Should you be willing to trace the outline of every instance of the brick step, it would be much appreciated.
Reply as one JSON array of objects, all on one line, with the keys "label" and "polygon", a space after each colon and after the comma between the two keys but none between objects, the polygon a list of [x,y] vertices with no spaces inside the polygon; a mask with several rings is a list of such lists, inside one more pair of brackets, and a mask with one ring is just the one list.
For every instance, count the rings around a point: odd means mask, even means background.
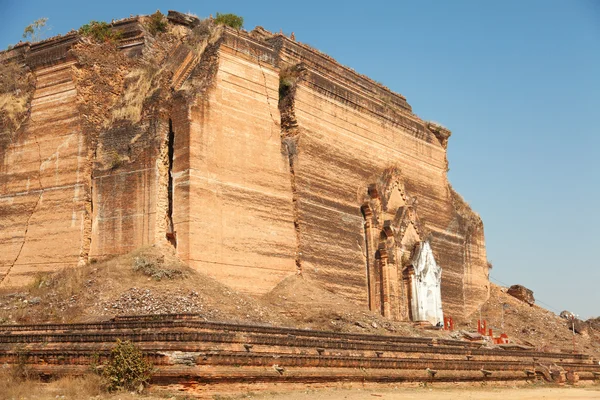
[{"label": "brick step", "polygon": [[[529,380],[538,378],[543,375],[540,369],[524,363],[506,363],[502,362],[481,364],[469,362],[451,362],[440,360],[347,359],[336,357],[263,357],[255,355],[232,354],[209,355],[198,358],[200,364],[184,365],[168,365],[164,363],[155,363],[156,359],[150,358],[154,363],[153,382],[158,383],[185,382],[189,383],[262,382],[329,382],[352,381],[391,382],[408,381],[490,381]],[[84,373],[89,372],[89,360],[77,359],[84,362],[74,362],[73,354],[66,354],[53,360],[49,358],[38,358],[31,366],[31,370],[47,376]],[[588,365],[571,365],[567,364],[563,366],[575,373],[583,380],[595,380],[600,373],[597,368],[592,368]],[[89,357],[100,363],[106,355],[97,356],[90,353]],[[35,360],[21,357],[20,362]]]},{"label": "brick step", "polygon": [[[156,366],[177,364],[202,365],[266,366],[277,364],[281,365],[301,367],[311,367],[376,368],[411,369],[428,368],[436,370],[454,369],[461,370],[519,371],[529,369],[534,369],[538,363],[524,361],[500,360],[453,360],[428,357],[414,358],[384,357],[341,355],[316,355],[280,353],[275,352],[267,353],[251,353],[239,351],[203,351],[193,352],[171,351],[162,351],[154,349],[144,351],[145,356]],[[85,350],[51,349],[21,349],[14,351],[0,351],[0,363],[11,363],[23,362],[27,364],[87,365],[96,360],[100,362],[106,361],[110,354],[110,349],[89,349]],[[600,373],[600,366],[585,363],[571,362],[562,362],[555,364],[565,369]]]},{"label": "brick step", "polygon": [[[79,324],[59,324],[0,326],[0,364],[25,363],[35,371],[47,375],[59,375],[68,370],[77,371],[94,363],[101,364],[108,360],[116,339],[133,341],[142,349],[146,358],[157,367],[153,380],[171,382],[184,382],[188,380],[207,383],[268,381],[297,382],[356,380],[371,380],[375,382],[434,379],[439,380],[517,380],[532,379],[541,374],[547,380],[554,380],[565,371],[577,374],[580,379],[599,379],[600,367],[589,355],[538,352],[530,350],[486,349],[472,343],[444,339],[341,333],[266,326],[203,321],[200,316],[191,314],[125,317],[106,322]],[[371,376],[370,371],[386,371]]]},{"label": "brick step", "polygon": [[255,353],[312,354],[326,355],[413,358],[427,357],[440,359],[478,361],[493,360],[520,361],[531,363],[538,361],[545,362],[578,362],[590,364],[593,362],[588,358],[574,357],[570,354],[541,353],[537,352],[478,349],[464,349],[453,347],[394,344],[363,342],[340,341],[332,340],[278,337],[263,335],[249,334],[242,337],[225,333],[189,332],[157,332],[143,334],[126,332],[113,332],[115,333],[81,334],[74,333],[47,335],[12,335],[3,337],[4,342],[0,344],[0,352],[9,352],[18,344],[27,351],[50,350],[110,350],[117,339],[135,341],[144,351],[182,351],[187,352],[216,351],[243,351]]},{"label": "brick step", "polygon": [[225,349],[230,349],[234,346],[240,348],[245,345],[258,346],[254,351],[269,351],[270,347],[289,348],[288,352],[298,352],[298,349],[311,352],[352,351],[367,351],[373,353],[408,353],[417,356],[424,354],[436,354],[451,358],[462,358],[489,359],[498,358],[507,359],[512,358],[533,361],[537,359],[548,359],[561,361],[576,360],[589,363],[593,362],[590,356],[581,354],[535,352],[528,350],[512,350],[461,348],[462,347],[429,344],[391,343],[386,341],[366,340],[353,340],[337,337],[336,333],[330,332],[328,337],[299,337],[295,335],[278,335],[249,332],[245,333],[226,331],[179,330],[172,328],[164,328],[160,330],[151,330],[135,331],[123,329],[110,331],[58,332],[47,333],[43,332],[21,332],[10,334],[3,332],[0,336],[0,348],[9,349],[11,345],[42,343],[46,345],[51,344],[68,343],[71,347],[86,343],[113,345],[116,340],[130,340],[137,343],[164,343],[182,347],[182,343],[201,343],[203,347],[219,345]]}]

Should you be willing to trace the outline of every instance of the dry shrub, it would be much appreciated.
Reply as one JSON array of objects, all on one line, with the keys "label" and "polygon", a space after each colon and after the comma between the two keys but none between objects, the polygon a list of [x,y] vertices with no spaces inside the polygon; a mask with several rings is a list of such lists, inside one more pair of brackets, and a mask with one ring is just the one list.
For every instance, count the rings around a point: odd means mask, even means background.
[{"label": "dry shrub", "polygon": [[0,391],[0,399],[23,399],[27,398],[26,396],[30,395],[32,390],[31,383],[20,379],[14,379],[10,366],[6,365],[0,365],[0,384],[2,388]]},{"label": "dry shrub", "polygon": [[200,40],[206,38],[210,36],[212,32],[212,21],[209,19],[204,19],[199,22],[192,30],[192,35],[195,39],[196,40]]},{"label": "dry shrub", "polygon": [[8,372],[13,381],[23,381],[34,380],[40,377],[32,371],[29,365],[27,365],[27,354],[21,350],[17,350],[17,363],[9,365]]},{"label": "dry shrub", "polygon": [[66,268],[53,274],[40,274],[36,275],[35,279],[31,286],[30,293],[31,296],[43,296],[47,291],[51,290],[55,293],[56,297],[63,298],[69,298],[78,294],[84,285],[85,275],[85,270],[81,268]]},{"label": "dry shrub", "polygon": [[105,392],[104,387],[105,383],[102,377],[96,374],[89,373],[85,375],[73,377],[74,376],[68,376],[62,377],[51,383],[51,386],[56,389],[60,396],[64,396],[69,399],[82,399],[100,396]]},{"label": "dry shrub", "polygon": [[293,91],[299,78],[300,78],[304,70],[302,65],[298,64],[293,66],[283,68],[280,72],[279,83],[279,97],[280,101],[284,99],[289,95],[293,95]]},{"label": "dry shrub", "polygon": [[134,257],[134,262],[133,271],[140,272],[158,281],[159,281],[165,278],[172,279],[184,277],[184,275],[181,270],[169,268],[165,266],[164,258],[158,258],[152,259],[142,256]]},{"label": "dry shrub", "polygon": [[20,126],[23,122],[29,108],[29,104],[33,95],[34,81],[33,75],[24,67],[19,66],[16,62],[9,62],[4,64],[0,64],[0,131],[7,127],[9,132],[14,133]]},{"label": "dry shrub", "polygon": [[14,379],[10,371],[12,367],[4,367],[0,366],[0,384],[2,388],[0,391],[0,399],[28,399],[49,400],[57,398],[71,400],[75,400],[104,397],[105,392],[103,378],[97,375],[91,374],[76,377],[70,376],[62,377],[47,383],[42,383],[38,380],[32,379]]},{"label": "dry shrub", "polygon": [[156,85],[152,86],[159,71],[153,64],[146,64],[141,67],[129,73],[125,78],[125,84],[124,93],[119,105],[113,109],[111,121],[114,122],[120,120],[128,120],[136,124],[141,120],[144,101],[154,93],[157,89]]}]

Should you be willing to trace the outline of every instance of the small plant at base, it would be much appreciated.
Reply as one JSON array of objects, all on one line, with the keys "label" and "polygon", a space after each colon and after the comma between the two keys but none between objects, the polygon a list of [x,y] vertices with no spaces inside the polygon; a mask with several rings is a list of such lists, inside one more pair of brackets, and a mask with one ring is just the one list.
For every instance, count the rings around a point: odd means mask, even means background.
[{"label": "small plant at base", "polygon": [[161,12],[157,10],[154,14],[150,15],[148,21],[148,29],[151,34],[155,35],[160,32],[166,32],[168,24],[164,16]]},{"label": "small plant at base", "polygon": [[103,369],[103,375],[107,382],[107,389],[112,392],[120,390],[138,390],[148,384],[152,372],[153,366],[147,361],[144,358],[141,350],[129,341],[122,341],[117,339],[116,345],[111,351],[110,359]]},{"label": "small plant at base", "polygon": [[12,378],[17,381],[23,381],[32,379],[37,376],[32,372],[30,368],[27,364],[27,354],[21,350],[17,350],[17,363],[12,364],[10,373]]},{"label": "small plant at base", "polygon": [[226,25],[235,29],[240,30],[243,26],[244,19],[240,16],[230,13],[226,14],[222,14],[217,12],[215,20],[215,23],[219,25]]},{"label": "small plant at base", "polygon": [[87,24],[84,25],[79,28],[79,32],[81,35],[93,38],[96,42],[111,42],[116,41],[121,38],[121,33],[112,30],[111,25],[105,22],[92,20]]}]

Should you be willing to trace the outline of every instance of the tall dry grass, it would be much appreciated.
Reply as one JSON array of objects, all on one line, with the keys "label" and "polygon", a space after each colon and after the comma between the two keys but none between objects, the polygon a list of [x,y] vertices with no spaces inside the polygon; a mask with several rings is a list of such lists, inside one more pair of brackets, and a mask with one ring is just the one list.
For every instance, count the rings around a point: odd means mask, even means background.
[{"label": "tall dry grass", "polygon": [[21,125],[27,112],[28,108],[33,92],[33,83],[34,79],[32,74],[24,68],[14,62],[9,62],[4,64],[0,64],[0,131],[7,127],[9,132],[14,133]]},{"label": "tall dry grass", "polygon": [[74,399],[105,398],[106,392],[104,389],[104,384],[101,377],[92,373],[82,376],[75,377],[71,376],[62,377],[46,383],[32,377],[28,378],[23,378],[14,374],[12,367],[8,368],[0,368],[0,400],[32,399],[47,400],[59,398],[62,399]]},{"label": "tall dry grass", "polygon": [[157,89],[155,79],[159,71],[154,65],[147,64],[129,73],[125,78],[125,89],[121,103],[112,111],[111,123],[120,120],[127,120],[136,123],[141,120],[144,102]]}]

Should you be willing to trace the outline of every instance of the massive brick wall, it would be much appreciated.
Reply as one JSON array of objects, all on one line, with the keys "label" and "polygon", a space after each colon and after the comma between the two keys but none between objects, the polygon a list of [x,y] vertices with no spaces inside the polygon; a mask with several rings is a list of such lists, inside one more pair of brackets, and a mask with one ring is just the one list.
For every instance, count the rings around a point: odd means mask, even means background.
[{"label": "massive brick wall", "polygon": [[13,135],[14,140],[6,147],[1,160],[0,183],[0,272],[3,278],[10,271],[10,276],[4,280],[3,285],[20,285],[37,273],[79,264],[81,254],[83,222],[85,211],[85,163],[87,151],[79,122],[77,106],[77,95],[71,74],[72,61],[66,61],[57,65],[40,67],[35,70],[36,85],[31,106],[31,114],[19,135]]},{"label": "massive brick wall", "polygon": [[[166,69],[173,72],[170,102],[140,124],[114,124],[94,132],[80,127],[82,108],[77,106],[78,89],[72,80],[73,60],[64,49],[64,39],[50,59],[32,66],[38,79],[29,119],[16,142],[3,150],[0,203],[0,235],[1,263],[2,285],[19,284],[17,277],[128,251],[149,243],[167,244],[166,233],[180,258],[195,268],[242,291],[257,294],[266,293],[285,277],[298,272],[308,275],[363,307],[368,307],[367,252],[365,241],[365,218],[361,211],[370,185],[378,185],[393,170],[419,218],[423,234],[427,233],[439,265],[443,268],[442,293],[445,313],[456,316],[473,311],[489,294],[482,221],[450,187],[447,179],[446,138],[414,114],[405,99],[316,51],[287,38],[258,29],[249,34],[222,28],[198,46],[180,45],[169,55]],[[142,30],[134,19],[124,26],[132,37],[122,48],[133,59],[143,53]],[[293,93],[281,104],[280,78],[295,68]],[[120,158],[111,165],[107,155],[114,153]],[[169,195],[168,177],[172,177],[172,191]]]},{"label": "massive brick wall", "polygon": [[[189,109],[189,124],[174,124],[176,153],[175,166],[175,225],[178,253],[192,266],[240,290],[252,293],[266,293],[285,277],[296,272],[294,263],[296,248],[287,157],[282,154],[278,128],[279,114],[277,106],[279,75],[268,61],[272,58],[272,50],[231,35],[227,37],[218,52],[218,71],[208,92],[195,98]],[[180,163],[178,157],[184,157],[184,151],[189,152],[189,164]],[[186,198],[181,215],[179,198]],[[257,63],[257,57],[266,59],[261,63]]]}]

